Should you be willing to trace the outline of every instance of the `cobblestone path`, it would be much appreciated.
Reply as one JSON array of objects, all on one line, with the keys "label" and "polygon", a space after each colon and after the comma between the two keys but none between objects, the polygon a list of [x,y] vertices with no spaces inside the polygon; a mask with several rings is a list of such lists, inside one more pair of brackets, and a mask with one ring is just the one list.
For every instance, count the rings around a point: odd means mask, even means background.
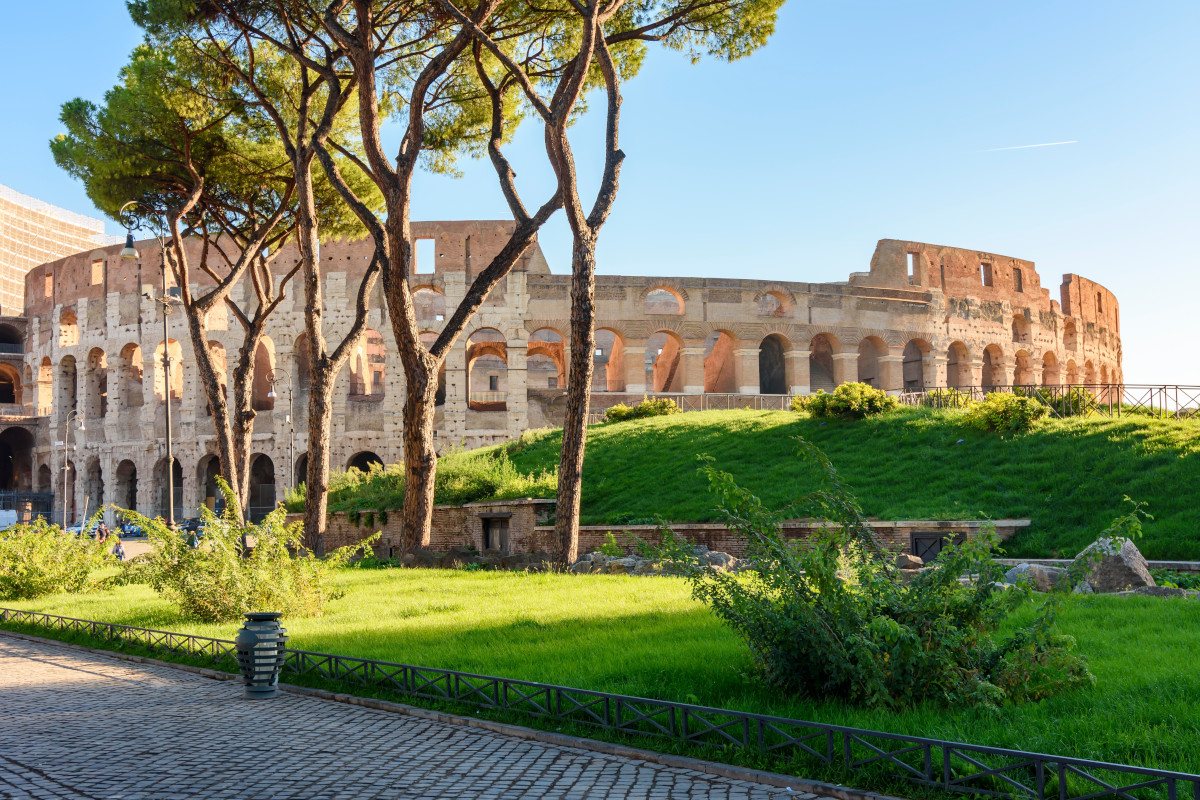
[{"label": "cobblestone path", "polygon": [[245,700],[239,682],[214,680],[172,668],[126,662],[94,654],[0,635],[0,798],[70,798],[74,800],[130,800],[190,798],[298,798],[317,800],[376,798],[647,798],[714,798],[746,800],[787,797],[813,799],[812,795],[609,755],[515,738],[498,733],[287,693],[265,701]]}]

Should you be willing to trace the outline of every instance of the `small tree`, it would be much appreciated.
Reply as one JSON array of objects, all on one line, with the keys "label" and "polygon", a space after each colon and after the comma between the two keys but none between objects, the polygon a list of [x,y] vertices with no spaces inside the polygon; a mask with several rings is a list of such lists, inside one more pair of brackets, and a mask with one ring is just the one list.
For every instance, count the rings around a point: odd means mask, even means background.
[{"label": "small tree", "polygon": [[[95,572],[116,562],[107,545],[87,535],[77,535],[39,518],[28,524],[18,524],[0,532],[0,599],[28,599],[56,592],[81,592],[96,586]],[[98,519],[98,514],[84,524],[83,530],[94,529]]]}]

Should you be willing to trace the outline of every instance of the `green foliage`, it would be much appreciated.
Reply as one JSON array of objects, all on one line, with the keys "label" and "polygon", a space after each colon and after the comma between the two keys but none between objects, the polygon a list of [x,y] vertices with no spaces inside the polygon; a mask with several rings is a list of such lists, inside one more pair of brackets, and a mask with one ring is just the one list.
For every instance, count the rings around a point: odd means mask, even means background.
[{"label": "green foliage", "polygon": [[[184,616],[206,621],[236,620],[248,611],[279,611],[290,617],[316,616],[322,614],[328,601],[341,595],[329,583],[335,570],[357,553],[370,553],[369,545],[375,537],[357,545],[340,548],[322,559],[303,547],[302,523],[285,524],[285,512],[277,507],[259,524],[239,524],[234,510],[238,501],[222,478],[217,479],[226,502],[226,510],[220,518],[202,506],[205,533],[198,548],[189,547],[185,536],[168,528],[161,518],[151,519],[128,512],[145,532],[153,551],[126,566],[141,580],[172,601]],[[243,553],[243,543],[252,545],[248,553]]]},{"label": "green foliage", "polygon": [[[0,532],[0,599],[33,598],[56,592],[82,592],[95,588],[94,572],[116,561],[108,551],[112,543],[102,543],[88,535],[76,535],[48,522],[41,517],[28,524],[18,524]],[[98,519],[98,514],[84,525],[83,530],[94,529]]]},{"label": "green foliage", "polygon": [[[892,554],[878,543],[859,506],[824,454],[800,439],[802,449],[824,472],[824,484],[781,511],[769,511],[760,500],[710,463],[702,467],[730,527],[746,538],[746,574],[722,573],[700,562],[686,542],[670,533],[665,551],[691,581],[693,594],[746,641],[764,682],[782,692],[842,699],[856,705],[903,709],[928,700],[951,707],[964,704],[992,707],[1038,699],[1094,681],[1084,659],[1071,653],[1073,641],[1054,632],[1051,603],[1033,623],[1008,636],[998,633],[1005,620],[1027,597],[1023,590],[1000,590],[1001,569],[992,559],[994,534],[943,549],[935,567],[905,584],[895,568]],[[798,517],[822,518],[830,523],[803,546],[782,535],[783,520]],[[976,576],[971,586],[958,582],[962,575]]]},{"label": "green foliage", "polygon": [[810,409],[810,396],[796,394],[792,397],[789,403],[790,410],[794,412],[808,412]]},{"label": "green foliage", "polygon": [[898,399],[887,394],[884,390],[876,389],[865,383],[853,382],[839,385],[831,394],[820,390],[808,398],[808,410],[816,417],[839,417],[849,419],[862,419],[868,416],[881,414],[898,409],[900,405]]},{"label": "green foliage", "polygon": [[672,398],[644,398],[643,401],[632,407],[619,403],[607,409],[605,416],[606,422],[616,422],[660,416],[665,416],[680,413],[681,409]]},{"label": "green foliage", "polygon": [[1182,572],[1164,569],[1152,569],[1151,573],[1157,585],[1172,588],[1179,588],[1191,591],[1200,591],[1200,572]]},{"label": "green foliage", "polygon": [[942,388],[929,391],[920,401],[923,406],[935,408],[966,408],[973,404],[971,395],[954,388]]},{"label": "green foliage", "polygon": [[600,545],[598,552],[603,555],[613,557],[620,557],[625,555],[624,550],[617,542],[613,533],[610,531],[606,533],[605,542]]},{"label": "green foliage", "polygon": [[1003,433],[1024,433],[1032,429],[1037,421],[1047,416],[1049,409],[1035,398],[1004,392],[988,393],[984,401],[972,404],[966,411],[965,420],[968,425],[979,430]]},{"label": "green foliage", "polygon": [[1089,549],[1086,558],[1077,558],[1068,566],[1063,580],[1059,582],[1058,587],[1061,591],[1069,591],[1086,578],[1095,564],[1101,561],[1110,547],[1119,547],[1127,540],[1135,542],[1143,536],[1142,521],[1153,521],[1152,516],[1144,510],[1147,504],[1133,501],[1129,496],[1124,496],[1122,500],[1130,506],[1127,512],[1118,516],[1098,535],[1097,540],[1107,542],[1109,547]]}]

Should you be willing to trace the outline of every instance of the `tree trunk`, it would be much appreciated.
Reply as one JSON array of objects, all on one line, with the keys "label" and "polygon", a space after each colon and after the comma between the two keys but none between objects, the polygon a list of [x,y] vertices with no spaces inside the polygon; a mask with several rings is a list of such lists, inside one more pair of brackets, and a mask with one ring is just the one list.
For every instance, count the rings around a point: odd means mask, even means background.
[{"label": "tree trunk", "polygon": [[330,471],[331,430],[333,406],[332,397],[335,376],[329,374],[328,370],[313,370],[309,398],[308,423],[308,445],[304,518],[304,546],[318,555],[324,555]]},{"label": "tree trunk", "polygon": [[406,370],[407,389],[403,412],[403,433],[405,476],[405,493],[402,514],[402,548],[409,552],[420,546],[428,546],[431,539],[432,512],[434,503],[437,456],[434,444],[434,421],[439,363],[431,356],[420,357],[415,369]]},{"label": "tree trunk", "polygon": [[594,325],[595,311],[595,236],[576,236],[573,249],[572,270],[570,359],[567,392],[566,413],[560,458],[555,525],[555,561],[564,565],[572,563],[578,559],[579,520],[587,420],[589,411],[595,341]]},{"label": "tree trunk", "polygon": [[[189,324],[189,332],[201,381],[210,408],[215,430],[218,453],[222,475],[236,494],[239,490],[238,473],[234,467],[236,450],[234,433],[230,420],[230,411],[214,368],[207,341],[207,330],[201,323],[193,309],[185,309]],[[239,520],[243,519],[239,510]]]},{"label": "tree trunk", "polygon": [[250,482],[249,478],[254,420],[257,414],[253,407],[254,356],[263,333],[261,324],[256,323],[245,335],[233,374],[234,415],[233,420],[234,459],[233,468],[237,476],[237,486],[235,490],[240,507],[240,519],[246,519],[250,496]]}]

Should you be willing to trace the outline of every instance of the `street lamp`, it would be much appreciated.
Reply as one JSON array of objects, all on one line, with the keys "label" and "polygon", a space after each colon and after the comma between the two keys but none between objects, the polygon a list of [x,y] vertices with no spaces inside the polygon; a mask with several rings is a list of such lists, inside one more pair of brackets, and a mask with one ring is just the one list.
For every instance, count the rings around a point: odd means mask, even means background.
[{"label": "street lamp", "polygon": [[[62,464],[63,476],[62,483],[63,487],[62,500],[62,527],[65,531],[67,525],[67,483],[69,471],[67,457],[68,440],[74,423],[78,431],[85,431],[85,424],[77,409],[69,412],[64,421],[64,437],[61,443],[62,447]],[[71,450],[75,449],[73,444]]]},{"label": "street lamp", "polygon": [[[293,446],[294,442],[293,419],[294,406],[293,397],[294,393],[289,390],[289,412],[286,418],[288,425],[288,486],[289,490],[293,488],[294,476],[294,465]],[[278,396],[274,388],[280,376],[290,382],[292,376],[284,370],[274,369],[268,374],[266,379],[271,386],[266,397],[273,400]]]},{"label": "street lamp", "polygon": [[154,209],[138,201],[129,201],[119,209],[118,214],[127,230],[126,244],[119,254],[123,260],[140,260],[140,254],[134,245],[133,230],[145,228],[151,232],[159,245],[162,280],[162,297],[157,299],[148,294],[142,295],[147,299],[160,303],[162,310],[164,338],[163,353],[165,412],[165,438],[166,452],[168,527],[175,529],[174,490],[174,461],[172,447],[170,342],[168,320],[171,302],[167,286],[166,257],[166,240],[160,228],[140,225],[135,213],[139,210],[154,215]]}]

